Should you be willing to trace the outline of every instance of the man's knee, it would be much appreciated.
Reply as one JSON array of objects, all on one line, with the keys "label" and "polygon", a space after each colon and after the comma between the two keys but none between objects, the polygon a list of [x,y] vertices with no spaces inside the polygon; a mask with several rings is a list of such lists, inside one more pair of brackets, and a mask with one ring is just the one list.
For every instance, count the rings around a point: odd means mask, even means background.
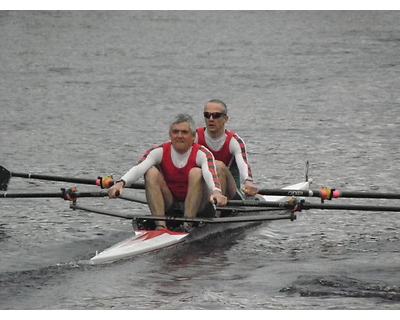
[{"label": "man's knee", "polygon": [[192,168],[189,173],[189,180],[194,181],[202,179],[202,173],[201,168],[199,168],[195,167],[197,168]]},{"label": "man's knee", "polygon": [[157,168],[153,167],[152,167],[145,173],[144,178],[146,182],[149,182],[154,181],[158,181],[158,180],[160,176],[160,172]]},{"label": "man's knee", "polygon": [[216,168],[216,170],[219,177],[220,175],[225,173],[228,169],[225,164],[221,161],[217,160],[215,160]]}]

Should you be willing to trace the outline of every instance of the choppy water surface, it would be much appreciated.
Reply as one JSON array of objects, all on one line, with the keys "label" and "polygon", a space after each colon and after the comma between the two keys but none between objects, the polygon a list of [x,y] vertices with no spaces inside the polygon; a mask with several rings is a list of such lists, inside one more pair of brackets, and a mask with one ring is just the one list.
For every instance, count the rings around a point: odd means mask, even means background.
[{"label": "choppy water surface", "polygon": [[[256,181],[260,187],[272,188],[302,181],[304,161],[310,161],[310,177],[315,180],[314,189],[324,186],[346,190],[389,192],[400,190],[399,157],[400,121],[399,117],[400,41],[399,13],[395,11],[316,12],[210,11],[43,12],[4,11],[0,13],[0,102],[0,164],[12,171],[89,178],[111,174],[118,176],[126,172],[146,149],[167,139],[168,124],[173,115],[183,111],[192,114],[200,126],[202,106],[211,98],[220,98],[228,104],[230,117],[229,129],[236,131],[246,140]],[[239,232],[230,232],[193,244],[103,266],[93,266],[86,263],[94,253],[128,237],[131,231],[130,221],[71,210],[63,199],[1,199],[0,240],[0,309],[389,309],[400,309],[399,213],[386,212],[310,210],[300,213],[296,221],[276,221]],[[8,192],[56,192],[70,184],[12,178]],[[145,205],[104,199],[84,199],[84,203],[123,212],[149,212]],[[397,200],[365,200],[335,199],[341,203],[362,203],[400,205]],[[80,191],[94,190],[87,186],[79,186]]]}]

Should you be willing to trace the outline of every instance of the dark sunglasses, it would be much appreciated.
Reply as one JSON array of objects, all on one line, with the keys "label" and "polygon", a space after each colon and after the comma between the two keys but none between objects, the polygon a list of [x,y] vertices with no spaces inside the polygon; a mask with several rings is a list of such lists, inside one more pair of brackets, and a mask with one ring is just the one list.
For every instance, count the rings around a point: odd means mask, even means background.
[{"label": "dark sunglasses", "polygon": [[211,113],[209,112],[205,112],[203,113],[205,118],[210,119],[211,115],[213,118],[214,119],[218,119],[222,117],[222,116],[226,116],[226,114],[225,113],[215,112]]}]

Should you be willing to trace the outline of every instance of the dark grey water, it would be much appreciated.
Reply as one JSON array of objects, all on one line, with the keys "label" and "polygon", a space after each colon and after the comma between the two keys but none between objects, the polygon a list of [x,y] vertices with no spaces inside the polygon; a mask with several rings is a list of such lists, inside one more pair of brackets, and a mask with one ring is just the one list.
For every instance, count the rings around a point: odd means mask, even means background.
[{"label": "dark grey water", "polygon": [[[400,190],[399,156],[400,13],[396,11],[330,12],[224,12],[131,12],[2,12],[0,16],[0,164],[12,171],[90,178],[101,175],[126,173],[147,148],[166,140],[168,123],[174,114],[184,111],[192,114],[200,126],[202,106],[211,98],[220,98],[228,104],[230,116],[229,129],[236,131],[246,140],[255,177],[260,187],[272,188],[302,181],[304,161],[310,160],[310,176],[315,180],[314,189],[324,186],[346,190],[389,192]],[[67,203],[60,199],[0,199],[0,309],[400,309],[399,213],[385,212],[309,210],[300,214],[298,220],[267,223],[239,234],[231,233],[192,246],[182,247],[104,266],[91,266],[86,263],[96,252],[130,236],[130,221],[70,210]],[[12,178],[8,192],[56,192],[70,184]],[[148,212],[145,205],[102,199],[88,199],[83,202],[125,212]],[[400,205],[396,200],[369,200],[373,204]],[[358,200],[336,199],[336,203],[366,203]],[[79,186],[80,191],[94,190],[92,186]]]}]

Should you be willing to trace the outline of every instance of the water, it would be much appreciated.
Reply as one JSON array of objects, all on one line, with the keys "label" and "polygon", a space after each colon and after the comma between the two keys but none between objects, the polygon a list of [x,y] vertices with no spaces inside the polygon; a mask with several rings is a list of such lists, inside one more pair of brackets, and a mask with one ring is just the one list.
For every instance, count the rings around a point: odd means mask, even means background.
[{"label": "water", "polygon": [[[257,185],[264,188],[274,188],[302,181],[304,161],[310,160],[310,175],[315,181],[313,188],[325,186],[345,190],[392,192],[400,189],[398,142],[400,138],[399,99],[399,11],[304,12],[221,11],[215,12],[126,11],[104,12],[2,12],[0,16],[0,88],[1,92],[0,143],[0,164],[12,171],[89,178],[111,174],[119,176],[127,171],[147,148],[166,140],[169,120],[179,112],[190,112],[200,126],[202,106],[213,97],[227,102],[230,116],[228,128],[238,132],[246,141]],[[94,253],[128,237],[131,231],[130,221],[71,210],[63,199],[1,199],[0,240],[0,309],[40,309],[249,309],[271,310],[294,309],[399,310],[400,293],[399,222],[398,213],[380,212],[311,210],[300,213],[296,221],[275,221],[237,233],[231,232],[202,242],[103,266],[87,265]],[[56,192],[71,184],[12,178],[8,192]],[[84,199],[82,203],[122,212],[149,212],[145,205],[105,199]],[[373,204],[400,204],[395,200],[369,200]],[[368,200],[336,199],[337,203],[364,203]],[[94,190],[89,186],[78,186],[80,191]]]}]

